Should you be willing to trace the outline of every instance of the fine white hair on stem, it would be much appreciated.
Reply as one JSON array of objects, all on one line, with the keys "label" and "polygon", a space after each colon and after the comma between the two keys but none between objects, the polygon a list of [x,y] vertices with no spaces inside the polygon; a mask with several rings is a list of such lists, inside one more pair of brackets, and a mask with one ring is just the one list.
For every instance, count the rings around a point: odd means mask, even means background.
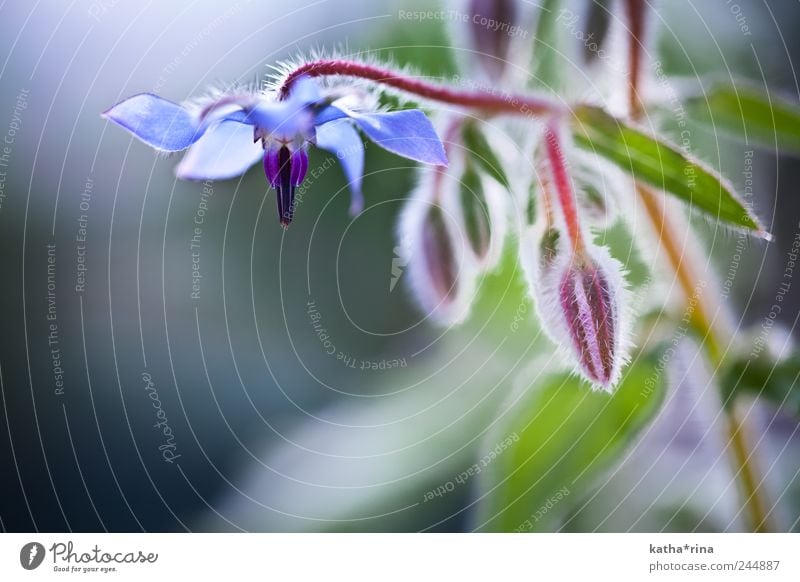
[{"label": "fine white hair on stem", "polygon": [[[268,65],[270,70],[263,84],[263,90],[269,93],[274,92],[281,88],[290,74],[302,66],[321,60],[335,60],[339,59],[388,69],[400,76],[412,78],[427,78],[418,71],[409,65],[399,65],[389,56],[382,54],[380,50],[363,49],[355,52],[348,49],[345,44],[333,49],[319,47],[303,53],[299,52],[294,55],[276,63]],[[319,85],[324,91],[335,96],[339,92],[344,91],[350,94],[359,93],[373,100],[373,107],[365,107],[372,109],[376,108],[380,94],[391,96],[402,106],[423,103],[433,107],[439,106],[439,104],[394,88],[368,80],[349,76],[327,75],[316,78]]]}]

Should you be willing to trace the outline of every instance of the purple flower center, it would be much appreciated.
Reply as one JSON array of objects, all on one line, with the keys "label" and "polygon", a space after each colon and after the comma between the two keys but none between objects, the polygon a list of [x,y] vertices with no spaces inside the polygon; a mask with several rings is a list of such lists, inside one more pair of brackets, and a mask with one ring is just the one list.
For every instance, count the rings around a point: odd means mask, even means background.
[{"label": "purple flower center", "polygon": [[267,149],[264,156],[264,169],[269,184],[276,190],[278,215],[281,225],[287,227],[292,221],[294,209],[296,189],[304,180],[308,166],[308,156],[303,148],[293,151],[286,145],[281,145],[280,147]]}]

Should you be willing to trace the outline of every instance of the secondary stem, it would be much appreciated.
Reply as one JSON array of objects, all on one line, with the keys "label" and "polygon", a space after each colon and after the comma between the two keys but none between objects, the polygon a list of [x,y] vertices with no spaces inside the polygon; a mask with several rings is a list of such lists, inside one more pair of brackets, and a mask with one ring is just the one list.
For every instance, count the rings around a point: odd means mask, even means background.
[{"label": "secondary stem", "polygon": [[[294,81],[301,76],[313,77],[335,75],[362,78],[431,100],[480,111],[487,114],[503,113],[530,117],[541,116],[560,117],[569,111],[566,107],[545,97],[519,94],[502,94],[493,89],[479,90],[462,90],[403,75],[389,69],[363,63],[338,59],[324,59],[306,63],[289,73],[279,90],[281,96],[285,97]],[[753,531],[767,531],[766,505],[758,487],[758,481],[743,432],[743,424],[732,405],[726,408],[729,440]],[[646,186],[637,183],[637,190],[687,301],[697,295],[695,278],[677,241],[671,221],[680,218],[670,216],[656,194]],[[642,69],[642,39],[644,35],[645,0],[626,0],[629,19],[629,56],[631,72],[628,90],[631,119],[635,119],[642,114],[642,104],[639,92],[639,79]],[[723,341],[710,316],[710,312],[705,296],[696,297],[696,306],[692,313],[692,325],[703,339],[703,346],[710,361],[717,365],[721,362]],[[559,181],[558,168],[563,169],[557,139],[550,160],[560,204],[563,210],[573,247],[577,251],[583,244],[573,199]]]},{"label": "secondary stem", "polygon": [[548,160],[559,203],[563,213],[570,241],[574,251],[579,252],[583,250],[584,244],[582,233],[580,227],[575,195],[570,180],[559,135],[560,130],[556,121],[552,119],[547,125],[545,132],[545,142]]},{"label": "secondary stem", "polygon": [[[694,297],[696,304],[690,316],[692,325],[701,338],[705,353],[714,370],[718,370],[722,362],[724,339],[711,316],[709,294],[696,294],[697,283],[686,255],[680,247],[674,233],[672,220],[682,220],[682,217],[672,216],[654,192],[642,184],[637,184],[636,189],[672,268],[687,302]],[[734,464],[737,470],[735,477],[739,479],[751,528],[755,532],[765,532],[769,530],[767,516],[767,505],[760,490],[756,471],[751,460],[753,455],[748,446],[744,432],[744,423],[732,403],[724,408],[727,435]],[[644,0],[627,0],[630,82],[628,89],[630,116],[635,120],[641,116],[643,108],[639,92],[639,83],[642,72],[643,43],[646,7]]]}]

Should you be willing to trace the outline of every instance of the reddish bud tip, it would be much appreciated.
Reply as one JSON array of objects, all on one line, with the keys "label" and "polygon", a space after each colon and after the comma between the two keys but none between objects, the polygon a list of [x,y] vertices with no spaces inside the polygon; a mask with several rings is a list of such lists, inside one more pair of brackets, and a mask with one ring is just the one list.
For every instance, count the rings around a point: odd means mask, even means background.
[{"label": "reddish bud tip", "polygon": [[604,387],[610,387],[615,374],[618,348],[618,306],[608,279],[596,265],[579,260],[577,264],[571,266],[562,276],[559,288],[559,299],[562,315],[566,321],[573,347],[579,359],[581,369],[590,380]]},{"label": "reddish bud tip", "polygon": [[530,283],[543,328],[563,350],[579,371],[595,388],[611,391],[619,380],[622,367],[627,358],[627,327],[624,316],[624,299],[625,291],[620,264],[609,255],[606,249],[588,245],[580,252],[571,252],[560,243],[552,228],[544,229],[532,229],[522,242],[530,248],[521,257]]}]

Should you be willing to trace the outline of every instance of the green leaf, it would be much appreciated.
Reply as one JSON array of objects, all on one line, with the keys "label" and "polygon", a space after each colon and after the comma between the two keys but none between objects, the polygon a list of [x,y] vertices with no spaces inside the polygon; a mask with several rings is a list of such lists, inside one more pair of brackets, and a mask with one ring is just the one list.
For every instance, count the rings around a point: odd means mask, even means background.
[{"label": "green leaf", "polygon": [[462,137],[468,156],[472,160],[490,176],[503,186],[509,188],[509,182],[506,174],[500,162],[483,134],[475,124],[470,122],[465,122],[462,127]]},{"label": "green leaf", "polygon": [[560,517],[578,502],[600,472],[618,458],[641,428],[654,417],[663,399],[666,386],[663,370],[659,368],[657,355],[639,356],[629,368],[614,395],[590,391],[575,375],[563,374],[549,376],[541,383],[531,388],[510,406],[498,424],[487,453],[478,464],[486,467],[481,473],[483,495],[478,505],[475,528],[490,531],[537,531],[557,529]]},{"label": "green leaf", "polygon": [[716,172],[675,146],[659,139],[609,114],[599,107],[582,105],[575,110],[574,136],[580,146],[609,160],[640,181],[664,190],[712,216],[729,224],[752,231],[762,236],[767,236],[758,220],[746,207],[736,194],[730,184]]},{"label": "green leaf", "polygon": [[[786,412],[800,418],[800,353],[794,353],[788,358],[778,361],[764,355],[748,358],[742,357],[736,359],[726,367],[721,379],[721,385],[727,396],[747,393],[767,399]],[[733,402],[734,398],[725,398],[728,405]]]},{"label": "green leaf", "polygon": [[708,125],[715,131],[721,131],[744,141],[780,151],[790,151],[800,155],[800,105],[787,102],[781,98],[759,91],[751,87],[738,87],[719,85],[704,95],[689,99],[685,105],[687,113],[698,121]]}]

